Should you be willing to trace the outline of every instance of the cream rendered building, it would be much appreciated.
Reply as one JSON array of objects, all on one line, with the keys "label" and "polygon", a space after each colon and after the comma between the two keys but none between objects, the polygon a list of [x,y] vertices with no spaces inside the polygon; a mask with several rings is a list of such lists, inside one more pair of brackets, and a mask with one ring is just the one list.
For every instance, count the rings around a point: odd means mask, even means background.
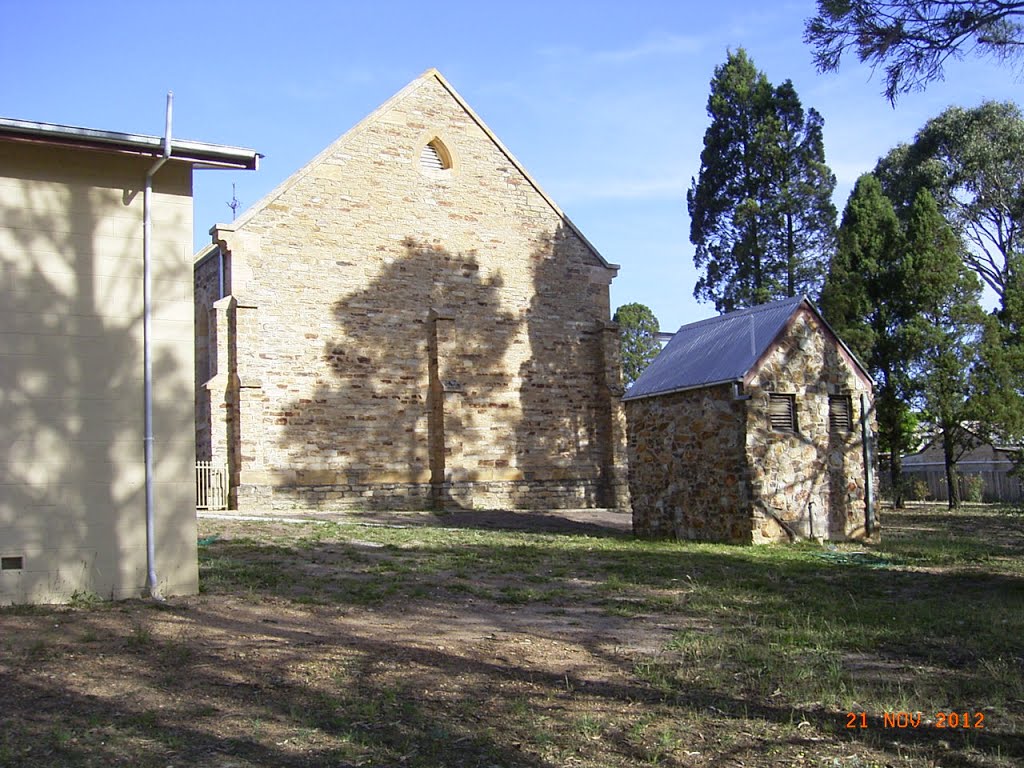
[{"label": "cream rendered building", "polygon": [[[164,139],[0,118],[0,559],[0,604],[66,601],[77,593],[115,599],[141,595],[148,585],[144,447],[143,312],[144,184],[165,149]],[[188,141],[171,141],[169,158],[153,175],[151,219],[153,420],[153,517],[156,590],[167,596],[197,591],[196,531],[194,497],[192,269],[192,170],[204,167],[255,169],[259,157],[254,151]]]}]

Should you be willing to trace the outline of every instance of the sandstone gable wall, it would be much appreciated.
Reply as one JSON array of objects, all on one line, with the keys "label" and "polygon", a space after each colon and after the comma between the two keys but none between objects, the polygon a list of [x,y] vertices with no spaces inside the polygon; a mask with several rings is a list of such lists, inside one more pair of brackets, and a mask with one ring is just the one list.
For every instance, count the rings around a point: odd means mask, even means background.
[{"label": "sandstone gable wall", "polygon": [[[865,470],[860,426],[862,394],[871,395],[871,385],[813,313],[801,309],[785,334],[748,379],[746,390],[751,399],[748,411],[747,448],[750,459],[752,490],[756,499],[754,541],[785,540],[792,533],[804,538],[839,539],[864,537]],[[771,430],[767,410],[770,392],[795,394],[798,432],[788,433]],[[848,395],[852,408],[852,429],[847,431],[830,428],[829,395]],[[874,434],[873,412],[869,413],[871,430]]]},{"label": "sandstone gable wall", "polygon": [[[224,451],[234,450],[238,507],[478,506],[493,507],[616,506],[625,498],[623,423],[619,405],[612,400],[618,374],[614,328],[609,328],[608,286],[614,273],[559,215],[437,78],[424,77],[343,139],[278,196],[236,227],[219,229],[233,306],[223,308],[227,342],[218,354],[235,360],[210,404],[212,432],[228,431]],[[419,158],[424,145],[438,139],[452,163],[447,170],[423,169]]]}]

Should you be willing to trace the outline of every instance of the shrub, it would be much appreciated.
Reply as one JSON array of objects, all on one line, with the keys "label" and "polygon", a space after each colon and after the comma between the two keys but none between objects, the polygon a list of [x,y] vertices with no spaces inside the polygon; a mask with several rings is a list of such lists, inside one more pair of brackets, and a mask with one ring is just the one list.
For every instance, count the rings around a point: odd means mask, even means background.
[{"label": "shrub", "polygon": [[978,503],[983,501],[984,487],[984,480],[982,476],[977,474],[973,475],[965,475],[961,477],[961,494],[964,501]]},{"label": "shrub", "polygon": [[921,501],[928,501],[931,495],[927,481],[922,478],[911,478],[906,481],[906,495],[908,500]]}]

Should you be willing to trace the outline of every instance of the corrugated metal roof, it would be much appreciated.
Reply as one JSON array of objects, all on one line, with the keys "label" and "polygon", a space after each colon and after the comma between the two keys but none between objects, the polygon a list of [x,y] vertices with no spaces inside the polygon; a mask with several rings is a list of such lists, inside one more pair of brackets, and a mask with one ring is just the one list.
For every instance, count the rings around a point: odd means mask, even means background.
[{"label": "corrugated metal roof", "polygon": [[736,311],[694,323],[682,326],[661,352],[625,394],[624,399],[633,399],[742,379],[778,335],[806,297],[800,296]]}]

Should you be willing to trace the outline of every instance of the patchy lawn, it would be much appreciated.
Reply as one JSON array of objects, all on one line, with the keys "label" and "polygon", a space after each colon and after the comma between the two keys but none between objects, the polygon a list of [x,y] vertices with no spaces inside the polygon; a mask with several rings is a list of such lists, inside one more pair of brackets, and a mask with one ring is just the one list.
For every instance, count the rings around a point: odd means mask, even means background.
[{"label": "patchy lawn", "polygon": [[1024,517],[981,506],[953,515],[936,506],[883,514],[883,545],[744,548],[635,540],[588,525],[545,533],[474,526],[471,516],[409,516],[405,527],[344,523],[296,524],[201,520],[201,595],[157,605],[141,601],[0,609],[0,766],[420,766],[598,767],[613,766],[879,766],[1006,767],[1024,764]]}]

